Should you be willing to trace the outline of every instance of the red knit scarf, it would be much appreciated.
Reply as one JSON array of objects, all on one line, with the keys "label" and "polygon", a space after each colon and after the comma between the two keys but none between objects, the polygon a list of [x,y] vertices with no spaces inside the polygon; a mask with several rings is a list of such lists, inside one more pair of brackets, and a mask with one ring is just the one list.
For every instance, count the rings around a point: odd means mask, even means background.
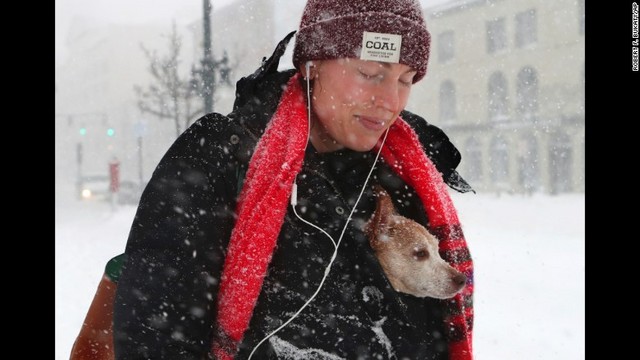
[{"label": "red knit scarf", "polygon": [[[276,111],[257,145],[249,166],[238,203],[236,224],[232,232],[219,287],[216,332],[212,349],[217,359],[229,360],[233,358],[248,326],[287,210],[294,180],[302,166],[308,131],[307,111],[299,74],[295,74],[289,81]],[[442,257],[454,267],[467,275],[468,283],[461,293],[446,301],[446,315],[445,320],[451,360],[472,360],[472,334],[473,312],[472,302],[473,282],[473,267],[456,212],[441,175],[424,152],[416,134],[404,120],[398,118],[390,128],[382,153],[383,158],[405,182],[414,188],[424,205],[430,224],[430,229],[440,241],[439,246]]]}]

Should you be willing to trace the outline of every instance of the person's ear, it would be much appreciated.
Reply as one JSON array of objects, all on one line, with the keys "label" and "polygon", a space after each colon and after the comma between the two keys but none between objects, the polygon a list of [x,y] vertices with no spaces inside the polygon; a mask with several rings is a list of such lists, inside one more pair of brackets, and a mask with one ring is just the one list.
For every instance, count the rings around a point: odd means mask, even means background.
[{"label": "person's ear", "polygon": [[313,80],[316,74],[316,66],[313,61],[308,60],[305,64],[304,68],[303,69],[303,75],[305,79]]}]

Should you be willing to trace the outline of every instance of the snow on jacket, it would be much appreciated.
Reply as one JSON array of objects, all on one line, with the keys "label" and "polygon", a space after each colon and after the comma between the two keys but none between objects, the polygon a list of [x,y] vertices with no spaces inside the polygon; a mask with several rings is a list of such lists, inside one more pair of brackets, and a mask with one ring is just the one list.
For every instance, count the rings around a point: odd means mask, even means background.
[{"label": "snow on jacket", "polygon": [[[214,113],[203,116],[178,138],[160,161],[142,195],[125,250],[128,258],[119,280],[114,309],[114,338],[116,359],[208,359],[214,332],[217,290],[226,249],[234,223],[236,199],[255,145],[275,111],[284,85],[296,71],[276,72],[281,53],[277,52],[256,73],[239,81],[234,111],[227,116]],[[415,297],[397,292],[391,288],[361,228],[375,208],[372,186],[379,183],[395,198],[399,213],[427,226],[424,209],[416,193],[380,160],[348,229],[328,279],[314,301],[290,324],[260,346],[253,359],[448,359],[443,327],[442,300]],[[315,291],[333,252],[333,244],[325,235],[300,221],[289,207],[258,301],[237,357],[244,360],[263,337],[294,314]],[[298,181],[298,213],[337,239],[375,157],[375,152],[358,152],[346,149],[328,153],[317,153],[310,143]],[[461,156],[443,132],[420,117],[404,110],[401,115],[416,131],[427,152],[449,186],[467,192],[470,188],[455,170]]]}]

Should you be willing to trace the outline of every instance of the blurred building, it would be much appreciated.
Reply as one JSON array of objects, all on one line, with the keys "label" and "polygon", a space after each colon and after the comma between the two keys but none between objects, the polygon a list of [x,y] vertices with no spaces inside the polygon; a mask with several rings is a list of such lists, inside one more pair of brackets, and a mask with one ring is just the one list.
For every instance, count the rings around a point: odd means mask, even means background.
[{"label": "blurred building", "polygon": [[[99,25],[76,19],[72,24],[67,43],[67,56],[65,61],[56,67],[55,77],[56,167],[56,192],[72,189],[79,176],[108,175],[108,162],[115,157],[121,162],[121,180],[146,182],[163,154],[175,139],[175,126],[171,119],[159,119],[141,112],[137,105],[138,99],[134,90],[135,85],[145,86],[153,80],[149,70],[150,63],[140,45],[150,50],[157,50],[162,56],[168,52],[168,40],[172,26],[171,22],[164,24],[127,25],[121,24]],[[194,52],[186,29],[178,29],[183,39],[182,52],[185,56],[181,63],[186,73],[193,61],[189,56]]]},{"label": "blurred building", "polygon": [[[175,127],[171,119],[160,119],[139,110],[134,85],[145,87],[154,80],[149,71],[149,61],[142,50],[141,45],[150,50],[157,50],[160,57],[168,53],[168,38],[171,32],[172,22],[147,24],[94,24],[82,19],[74,19],[67,41],[67,55],[65,61],[56,67],[55,75],[56,137],[56,192],[61,193],[66,189],[72,189],[79,176],[107,174],[109,161],[116,156],[121,163],[121,172],[123,180],[145,183],[166,151],[176,138]],[[227,55],[230,72],[228,76],[230,85],[218,84],[214,98],[214,111],[226,114],[231,111],[235,95],[235,82],[241,77],[253,73],[263,58],[270,56],[277,42],[289,32],[296,29],[305,0],[238,0],[226,6],[218,8],[212,0],[211,28],[213,57],[217,62]],[[180,75],[187,75],[191,66],[200,67],[203,56],[203,12],[194,13],[191,23],[177,24],[177,31],[182,40],[180,63]],[[286,67],[291,55],[281,64]]]},{"label": "blurred building", "polygon": [[[261,65],[261,61],[272,54],[278,42],[290,32],[297,30],[306,0],[239,0],[219,9],[214,6],[212,17],[212,41],[214,58],[221,59],[226,51],[231,67],[230,80],[233,85],[242,77],[251,74]],[[216,111],[227,113],[231,111],[236,92],[232,91],[221,91],[216,99]],[[293,67],[291,60],[295,36],[291,41],[280,63],[280,69]],[[200,19],[194,26],[195,43],[202,44],[202,22]]]},{"label": "blurred building", "polygon": [[[427,77],[414,87],[408,108],[444,129],[462,153],[461,173],[480,191],[519,193],[543,192],[547,193],[584,192],[584,0],[560,0],[553,2],[538,0],[452,0],[424,9],[432,39],[431,55]],[[263,56],[269,56],[275,44],[291,30],[296,30],[305,2],[299,0],[250,0],[239,0],[213,13],[214,35],[214,52],[227,51],[236,64],[231,77],[233,81],[255,70]],[[291,67],[291,43],[281,63],[281,68]],[[219,103],[226,109],[231,110],[233,93]]]},{"label": "blurred building", "polygon": [[[424,8],[432,38],[431,55],[427,75],[412,91],[408,109],[422,115],[430,122],[443,128],[462,153],[461,174],[479,191],[537,193],[584,192],[584,0],[451,0],[440,5]],[[176,136],[173,121],[140,113],[133,85],[147,86],[152,80],[140,43],[163,54],[167,52],[171,23],[147,25],[112,25],[99,27],[76,24],[69,39],[67,61],[56,69],[56,185],[73,183],[80,169],[84,174],[106,173],[108,161],[114,156],[121,160],[122,179],[146,181]],[[214,61],[228,57],[230,86],[220,84],[215,93],[214,111],[226,114],[232,110],[235,81],[255,71],[263,57],[270,56],[277,42],[297,28],[306,0],[238,0],[219,9],[212,0],[211,30]],[[183,40],[181,64],[183,75],[193,65],[199,65],[203,55],[203,15],[198,13],[189,25],[178,25],[178,32]],[[291,67],[292,40],[280,64],[281,69]],[[82,167],[78,167],[78,152],[82,152]]]},{"label": "blurred building", "polygon": [[559,0],[555,1],[533,0],[455,0],[435,7],[426,8],[427,24],[432,36],[431,52],[427,77],[414,87],[408,108],[425,115],[428,121],[442,127],[461,151],[463,159],[459,171],[477,190],[516,193],[544,192],[549,193],[583,192],[585,188],[585,105],[584,0]]}]

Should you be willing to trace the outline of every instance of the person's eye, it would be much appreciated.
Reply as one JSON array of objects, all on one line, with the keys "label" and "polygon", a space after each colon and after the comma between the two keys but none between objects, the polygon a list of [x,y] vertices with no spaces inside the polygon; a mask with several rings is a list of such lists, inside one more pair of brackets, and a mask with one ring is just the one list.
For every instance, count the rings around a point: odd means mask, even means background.
[{"label": "person's eye", "polygon": [[413,83],[413,80],[415,76],[415,73],[408,73],[410,74],[405,74],[399,78],[399,82],[404,86],[410,87]]},{"label": "person's eye", "polygon": [[399,79],[399,81],[401,84],[402,85],[408,87],[412,86],[413,82],[413,78],[406,80],[408,79],[402,79],[403,78]]},{"label": "person's eye", "polygon": [[369,73],[362,70],[358,70],[360,75],[367,80],[378,80],[382,78],[382,76],[381,74]]}]

